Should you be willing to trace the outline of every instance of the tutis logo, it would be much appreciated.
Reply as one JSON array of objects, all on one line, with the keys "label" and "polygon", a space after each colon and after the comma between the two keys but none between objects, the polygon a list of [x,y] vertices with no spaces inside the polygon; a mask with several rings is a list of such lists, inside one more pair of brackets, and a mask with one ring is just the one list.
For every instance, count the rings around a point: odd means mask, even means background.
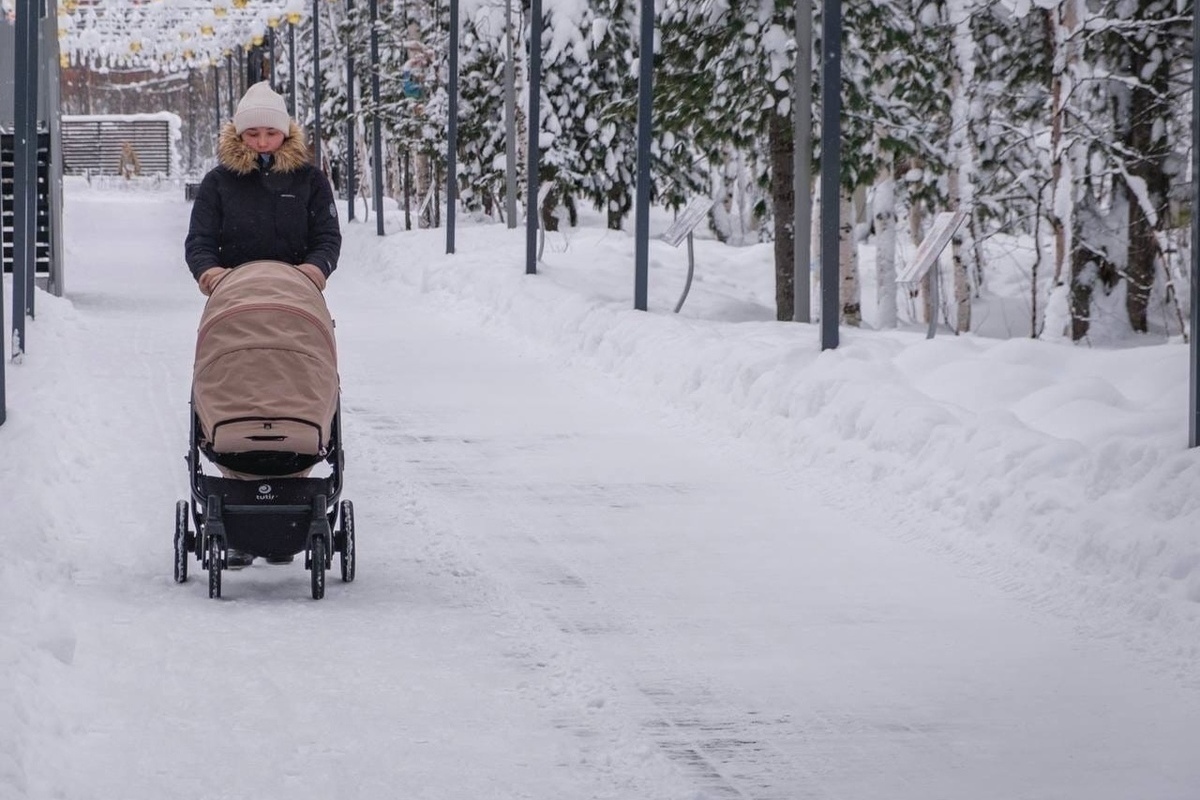
[{"label": "tutis logo", "polygon": [[261,501],[266,500],[271,500],[275,499],[276,495],[272,493],[273,487],[268,484],[263,484],[258,487],[257,492],[256,499]]}]

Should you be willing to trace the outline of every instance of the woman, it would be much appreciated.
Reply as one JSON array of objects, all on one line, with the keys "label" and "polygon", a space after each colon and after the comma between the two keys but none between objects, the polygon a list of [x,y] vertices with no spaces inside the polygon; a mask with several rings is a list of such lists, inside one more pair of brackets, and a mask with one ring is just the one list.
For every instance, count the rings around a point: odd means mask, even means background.
[{"label": "woman", "polygon": [[264,81],[251,86],[240,101],[232,119],[220,132],[217,149],[218,165],[206,174],[196,194],[185,244],[185,259],[203,294],[209,295],[230,270],[250,261],[273,260],[293,264],[321,289],[337,265],[341,244],[341,234],[333,192],[325,175],[312,164],[301,127],[289,117],[283,98]]},{"label": "woman", "polygon": [[[293,264],[323,292],[327,279],[337,265],[341,244],[341,233],[333,192],[325,175],[313,166],[301,127],[290,118],[283,99],[264,81],[251,86],[239,102],[232,120],[221,129],[217,149],[218,165],[206,174],[196,194],[185,244],[185,259],[203,294],[208,296],[233,268],[253,261],[270,260]],[[254,557],[231,548],[227,553],[227,566],[234,570],[252,564]],[[291,556],[267,560],[272,563],[289,563]]]}]

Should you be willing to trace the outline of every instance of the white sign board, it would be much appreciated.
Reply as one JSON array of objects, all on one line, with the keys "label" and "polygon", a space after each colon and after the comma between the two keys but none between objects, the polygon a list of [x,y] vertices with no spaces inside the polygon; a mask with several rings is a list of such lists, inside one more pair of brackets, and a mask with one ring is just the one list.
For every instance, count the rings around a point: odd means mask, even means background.
[{"label": "white sign board", "polygon": [[959,210],[955,212],[942,212],[936,216],[930,231],[919,246],[913,260],[904,266],[897,274],[897,283],[914,283],[921,280],[940,255],[966,217],[966,211]]},{"label": "white sign board", "polygon": [[704,197],[697,197],[692,200],[679,215],[671,226],[659,238],[674,247],[678,246],[695,227],[704,219],[715,202],[710,198]]}]

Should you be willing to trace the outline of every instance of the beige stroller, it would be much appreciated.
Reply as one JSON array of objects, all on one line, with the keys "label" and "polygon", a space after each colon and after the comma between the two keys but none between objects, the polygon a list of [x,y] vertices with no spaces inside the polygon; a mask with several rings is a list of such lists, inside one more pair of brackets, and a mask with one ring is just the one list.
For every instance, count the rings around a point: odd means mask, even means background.
[{"label": "beige stroller", "polygon": [[[221,597],[221,575],[230,548],[264,558],[285,558],[304,551],[314,600],[324,596],[325,572],[339,552],[342,581],[353,581],[355,572],[353,508],[350,500],[340,500],[344,457],[341,445],[339,391],[334,327],[322,294],[304,274],[283,262],[263,261],[241,265],[220,282],[205,306],[198,333],[192,387],[191,441],[187,458],[191,482],[191,501],[177,502],[175,533],[175,581],[186,582],[189,552],[209,571],[209,597]],[[200,453],[220,471],[221,476],[205,475],[202,469]],[[308,477],[313,468],[324,461],[331,466],[327,477]],[[188,529],[190,516],[196,531]]]}]

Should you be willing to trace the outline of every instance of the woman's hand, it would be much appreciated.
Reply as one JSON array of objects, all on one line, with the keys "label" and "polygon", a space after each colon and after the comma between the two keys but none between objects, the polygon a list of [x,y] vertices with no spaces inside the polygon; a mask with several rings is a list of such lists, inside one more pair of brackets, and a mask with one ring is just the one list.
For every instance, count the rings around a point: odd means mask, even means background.
[{"label": "woman's hand", "polygon": [[323,291],[326,285],[326,277],[324,273],[320,268],[313,264],[308,263],[297,265],[297,269],[309,278],[319,290]]},{"label": "woman's hand", "polygon": [[199,277],[198,282],[200,290],[205,296],[209,296],[216,287],[226,276],[231,270],[228,268],[215,267],[205,270]]}]

